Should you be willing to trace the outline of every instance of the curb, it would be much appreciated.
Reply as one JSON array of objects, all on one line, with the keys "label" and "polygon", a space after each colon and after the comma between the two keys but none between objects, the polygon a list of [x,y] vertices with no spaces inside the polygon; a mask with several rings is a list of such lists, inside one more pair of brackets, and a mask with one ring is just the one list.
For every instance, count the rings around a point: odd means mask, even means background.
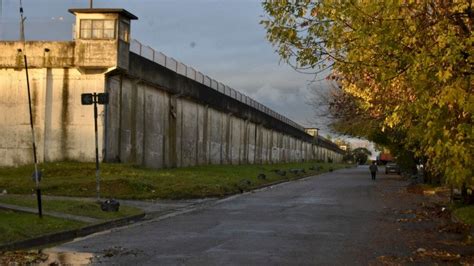
[{"label": "curb", "polygon": [[29,239],[6,244],[4,245],[0,245],[0,251],[10,251],[30,248],[38,246],[42,246],[56,243],[71,240],[75,238],[80,237],[86,236],[94,233],[106,230],[116,227],[121,226],[141,220],[145,217],[145,213],[127,217],[119,219],[91,225],[82,228],[45,235],[38,237]]},{"label": "curb", "polygon": [[[305,175],[301,176],[297,176],[293,178],[288,178],[282,179],[272,182],[263,184],[259,186],[253,188],[247,191],[246,191],[242,193],[249,192],[250,192],[262,189],[268,187],[276,185],[283,183],[300,180],[303,179],[310,177],[317,176],[324,174],[329,173],[340,170],[345,169],[347,168],[338,168],[340,169],[335,169],[332,171],[320,172],[318,173]],[[228,196],[237,195],[235,194],[231,194]]]},{"label": "curb", "polygon": [[[297,176],[290,178],[286,177],[286,178],[274,181],[269,183],[265,183],[257,186],[248,188],[248,190],[242,190],[241,192],[237,192],[233,193],[232,192],[224,194],[221,196],[217,196],[218,200],[221,200],[226,199],[230,197],[243,194],[250,193],[276,185],[293,181],[296,181],[315,176],[323,175],[324,174],[333,172],[345,169],[350,169],[345,167],[343,168],[335,169],[332,171],[320,172],[311,174],[307,173],[306,175],[301,176]],[[349,167],[352,168],[354,167]]]}]

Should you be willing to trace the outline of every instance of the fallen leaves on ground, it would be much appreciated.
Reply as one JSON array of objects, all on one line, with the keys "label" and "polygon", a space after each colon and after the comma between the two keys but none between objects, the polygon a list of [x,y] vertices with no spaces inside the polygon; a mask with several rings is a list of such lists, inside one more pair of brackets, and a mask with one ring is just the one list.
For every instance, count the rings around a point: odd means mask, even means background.
[{"label": "fallen leaves on ground", "polygon": [[452,214],[448,207],[450,191],[446,189],[434,189],[435,193],[425,193],[426,189],[421,186],[413,185],[404,185],[388,179],[386,183],[379,182],[378,186],[379,192],[383,192],[386,197],[381,197],[386,214],[380,225],[379,233],[383,235],[388,234],[379,238],[383,241],[391,236],[397,239],[390,248],[383,249],[371,264],[376,265],[416,265],[420,264],[435,265],[474,265],[474,246],[470,233],[471,227],[452,219]]},{"label": "fallen leaves on ground", "polygon": [[427,258],[444,261],[458,261],[461,259],[461,255],[456,253],[451,253],[447,251],[435,249],[432,249],[428,250],[421,248],[414,252],[415,253],[417,258]]},{"label": "fallen leaves on ground", "polygon": [[406,191],[410,193],[418,194],[422,195],[424,194],[424,190],[423,187],[417,184],[411,184],[406,187]]},{"label": "fallen leaves on ground", "polygon": [[457,222],[452,222],[452,223],[441,225],[438,229],[439,232],[445,232],[459,234],[468,234],[470,231],[471,227],[472,226]]},{"label": "fallen leaves on ground", "polygon": [[136,256],[140,253],[142,253],[142,251],[134,249],[127,249],[120,246],[114,246],[114,247],[107,249],[106,249],[102,251],[103,255],[103,257],[123,256],[127,256],[131,255],[132,256]]},{"label": "fallen leaves on ground", "polygon": [[8,251],[4,252],[0,252],[0,265],[22,265],[29,264],[27,265],[35,264],[39,264],[46,261],[48,259],[48,255],[37,251]]},{"label": "fallen leaves on ground", "polygon": [[377,257],[377,264],[388,265],[403,265],[413,263],[417,264],[420,263],[435,263],[440,262],[449,264],[454,263],[462,265],[471,265],[474,261],[474,257],[470,256],[464,257],[457,253],[454,253],[442,250],[434,249],[427,250],[422,248],[417,249],[419,250],[414,251],[412,256],[381,256]]},{"label": "fallen leaves on ground", "polygon": [[448,218],[451,216],[450,212],[447,208],[442,205],[437,204],[433,204],[429,205],[422,203],[421,208],[415,209],[407,209],[398,211],[398,215],[405,216],[396,220],[396,221],[400,223],[413,222],[418,222],[431,220],[437,218]]}]

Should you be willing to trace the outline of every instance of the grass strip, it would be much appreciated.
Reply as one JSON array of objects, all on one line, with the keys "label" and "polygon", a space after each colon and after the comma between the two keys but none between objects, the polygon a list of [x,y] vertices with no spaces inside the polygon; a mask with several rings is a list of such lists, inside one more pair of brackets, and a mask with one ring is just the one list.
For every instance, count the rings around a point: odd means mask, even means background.
[{"label": "grass strip", "polygon": [[0,210],[0,244],[4,244],[27,239],[51,233],[80,228],[86,225],[85,223],[46,216],[40,218],[34,214],[30,214],[5,210]]},{"label": "grass strip", "polygon": [[[125,199],[185,199],[211,197],[218,197],[250,190],[265,184],[277,181],[312,175],[349,166],[345,164],[322,163],[310,162],[288,163],[255,165],[213,165],[168,169],[150,169],[128,164],[118,164],[102,163],[101,168],[101,196]],[[95,197],[95,167],[93,163],[61,162],[57,163],[46,163],[39,165],[44,175],[41,184],[43,193],[49,195],[88,197]],[[4,189],[13,194],[33,194],[35,185],[31,179],[32,165],[19,167],[8,167],[0,168],[0,192]],[[305,173],[291,174],[289,169],[305,169]],[[286,172],[285,176],[278,174],[275,170],[281,170]],[[259,178],[259,174],[264,174],[266,178]]]},{"label": "grass strip", "polygon": [[467,224],[474,225],[474,205],[469,205],[471,206],[468,206],[457,208],[453,211],[453,214],[459,219],[463,222]]},{"label": "grass strip", "polygon": [[[107,220],[117,219],[142,213],[141,209],[121,205],[118,212],[105,212],[101,210],[100,205],[95,202],[83,200],[60,200],[43,198],[43,211],[49,211],[89,217],[98,219]],[[0,195],[0,203],[3,203],[20,206],[33,208],[37,208],[36,195]]]}]

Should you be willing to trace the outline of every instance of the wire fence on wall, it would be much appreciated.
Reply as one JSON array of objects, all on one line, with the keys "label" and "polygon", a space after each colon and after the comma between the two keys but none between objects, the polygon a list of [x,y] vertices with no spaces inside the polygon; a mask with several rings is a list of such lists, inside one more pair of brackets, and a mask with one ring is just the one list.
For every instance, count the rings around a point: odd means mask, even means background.
[{"label": "wire fence on wall", "polygon": [[202,73],[160,52],[156,51],[152,48],[143,44],[133,38],[130,45],[130,51],[167,68],[181,75],[185,76],[213,89],[227,96],[235,99],[283,122],[304,132],[304,127],[284,116],[276,112],[264,105],[256,101],[250,97],[222,83],[217,81]]}]

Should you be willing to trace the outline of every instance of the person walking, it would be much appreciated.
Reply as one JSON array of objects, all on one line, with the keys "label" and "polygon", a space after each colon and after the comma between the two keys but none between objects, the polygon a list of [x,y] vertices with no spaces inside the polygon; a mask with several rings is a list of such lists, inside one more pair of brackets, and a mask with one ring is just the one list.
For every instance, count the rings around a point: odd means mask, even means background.
[{"label": "person walking", "polygon": [[371,165],[370,164],[369,169],[371,174],[372,180],[375,180],[376,178],[376,173],[378,172],[378,168],[375,161],[373,161]]}]

